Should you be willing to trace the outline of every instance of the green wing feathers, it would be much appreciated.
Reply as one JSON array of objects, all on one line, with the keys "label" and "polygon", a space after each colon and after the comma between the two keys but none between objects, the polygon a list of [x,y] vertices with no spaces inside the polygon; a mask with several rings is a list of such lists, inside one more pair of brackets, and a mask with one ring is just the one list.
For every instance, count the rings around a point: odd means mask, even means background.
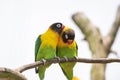
[{"label": "green wing feathers", "polygon": [[76,56],[78,56],[78,46],[76,42],[75,41],[76,47]]},{"label": "green wing feathers", "polygon": [[40,39],[41,35],[39,35],[36,41],[35,46],[35,62],[36,60],[36,59],[38,52],[39,49],[41,44],[41,37]]},{"label": "green wing feathers", "polygon": [[[37,56],[39,48],[40,48],[41,42],[41,37],[40,39],[41,35],[39,35],[36,41],[35,46],[35,62],[37,57]],[[35,72],[38,73],[38,69],[39,68],[35,67]]]}]

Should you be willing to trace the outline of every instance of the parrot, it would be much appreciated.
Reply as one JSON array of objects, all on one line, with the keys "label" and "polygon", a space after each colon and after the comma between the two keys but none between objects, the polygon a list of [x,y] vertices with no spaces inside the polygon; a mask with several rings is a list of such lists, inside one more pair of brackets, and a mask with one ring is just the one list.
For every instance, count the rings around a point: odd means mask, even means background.
[{"label": "parrot", "polygon": [[[66,57],[68,57],[65,59],[70,58],[76,58],[78,53],[78,47],[76,41],[73,39],[75,38],[75,34],[74,30],[68,27],[65,27],[62,32],[60,36],[59,41],[57,45],[57,52],[56,53],[57,57],[61,58]],[[66,63],[59,63],[60,66],[64,74],[68,80],[72,80],[73,78],[73,69],[76,63],[77,62],[71,62],[73,63],[69,62],[68,62]]]},{"label": "parrot", "polygon": [[[35,45],[35,61],[37,61],[44,60],[42,61],[52,59],[56,57],[56,48],[59,38],[60,35],[65,26],[61,23],[59,22],[55,22],[57,23],[54,23],[51,25],[50,26],[46,32],[42,34],[40,34],[36,40]],[[51,65],[43,65],[45,66],[40,66],[35,68],[35,72],[39,74],[39,76],[40,80],[44,80],[46,68],[47,68]]]}]

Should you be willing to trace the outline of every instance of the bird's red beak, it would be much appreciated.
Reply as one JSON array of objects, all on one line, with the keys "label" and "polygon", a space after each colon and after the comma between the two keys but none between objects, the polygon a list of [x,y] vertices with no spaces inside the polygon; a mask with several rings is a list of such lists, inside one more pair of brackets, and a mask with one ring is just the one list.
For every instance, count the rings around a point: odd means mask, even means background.
[{"label": "bird's red beak", "polygon": [[68,45],[69,44],[72,44],[73,40],[69,40],[71,39],[67,40]]}]

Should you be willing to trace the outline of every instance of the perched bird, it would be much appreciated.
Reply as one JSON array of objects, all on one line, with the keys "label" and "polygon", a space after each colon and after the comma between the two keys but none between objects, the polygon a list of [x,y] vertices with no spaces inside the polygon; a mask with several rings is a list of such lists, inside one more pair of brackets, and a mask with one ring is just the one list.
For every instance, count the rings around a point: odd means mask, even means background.
[{"label": "perched bird", "polygon": [[[55,23],[53,24],[52,24],[44,34],[39,35],[36,41],[35,46],[35,61],[39,61],[43,59],[48,60],[54,58],[55,58],[56,54],[56,48],[58,41],[60,35],[62,31],[65,26],[61,23]],[[51,65],[43,65],[45,66],[40,66],[35,68],[36,73],[39,73],[40,80],[43,80],[44,78],[46,68],[47,68]]]},{"label": "perched bird", "polygon": [[[63,57],[72,58],[76,57],[77,56],[77,52],[78,48],[76,43],[74,39],[75,38],[75,34],[73,29],[66,27],[65,27],[62,32],[60,36],[59,41],[57,46],[57,50],[56,55],[61,58]],[[68,62],[66,63],[59,63],[60,66],[64,74],[68,80],[72,80],[73,76],[73,69],[76,63],[77,62],[71,62],[73,63]]]}]

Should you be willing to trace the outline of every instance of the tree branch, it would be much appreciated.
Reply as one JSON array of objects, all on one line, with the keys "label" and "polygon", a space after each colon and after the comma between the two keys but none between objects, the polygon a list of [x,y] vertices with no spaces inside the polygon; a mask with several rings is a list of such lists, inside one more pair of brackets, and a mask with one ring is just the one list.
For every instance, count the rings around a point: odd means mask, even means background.
[{"label": "tree branch", "polygon": [[13,70],[13,69],[6,68],[0,67],[0,80],[27,80],[27,78],[23,75],[21,74],[22,72],[27,70],[30,69],[34,68],[38,66],[43,65],[43,66],[48,64],[59,63],[71,62],[75,62],[90,63],[99,63],[103,64],[116,62],[120,62],[120,58],[116,59],[110,58],[97,58],[99,59],[95,58],[91,59],[79,58],[68,58],[64,57],[66,58],[62,58],[58,59],[60,58],[56,58],[49,60],[45,60],[45,62],[41,61],[39,61],[29,64],[24,65],[18,68]]},{"label": "tree branch", "polygon": [[22,66],[14,70],[20,72],[21,73],[26,70],[31,69],[38,66],[43,65],[45,65],[55,63],[59,63],[72,62],[76,62],[89,63],[99,63],[103,64],[116,62],[120,62],[120,58],[116,59],[110,58],[100,58],[96,59],[98,58],[94,59],[96,58],[92,59],[78,58],[67,58],[67,61],[66,58],[59,58],[61,59],[56,59],[46,60],[45,63],[43,61],[39,61],[29,64]]},{"label": "tree branch", "polygon": [[18,72],[14,70],[7,68],[0,67],[0,80],[27,80],[25,76]]},{"label": "tree branch", "polygon": [[[92,24],[90,20],[82,13],[80,12],[81,13],[76,13],[72,15],[72,18],[73,20],[81,30],[85,36],[85,38],[88,42],[89,43],[89,47],[92,53],[92,58],[107,58],[110,52],[111,47],[115,39],[116,35],[118,31],[118,29],[120,25],[120,7],[119,5],[116,17],[111,29],[108,35],[104,38],[103,37],[99,30],[96,26]],[[92,65],[91,76],[91,80],[105,80],[105,76],[106,64],[94,64]]]},{"label": "tree branch", "polygon": [[110,51],[111,46],[113,43],[115,39],[115,38],[120,26],[120,6],[119,6],[116,14],[115,21],[113,23],[112,27],[107,36],[103,38],[103,40],[104,44],[108,51],[109,49]]},{"label": "tree branch", "polygon": [[106,58],[107,57],[107,53],[102,42],[102,36],[98,28],[93,24],[92,23],[87,17],[86,15],[80,12],[76,13],[72,16],[73,21],[78,25],[78,26],[85,36],[85,38],[88,42],[89,43],[89,47],[92,53],[92,57],[95,58]]}]

